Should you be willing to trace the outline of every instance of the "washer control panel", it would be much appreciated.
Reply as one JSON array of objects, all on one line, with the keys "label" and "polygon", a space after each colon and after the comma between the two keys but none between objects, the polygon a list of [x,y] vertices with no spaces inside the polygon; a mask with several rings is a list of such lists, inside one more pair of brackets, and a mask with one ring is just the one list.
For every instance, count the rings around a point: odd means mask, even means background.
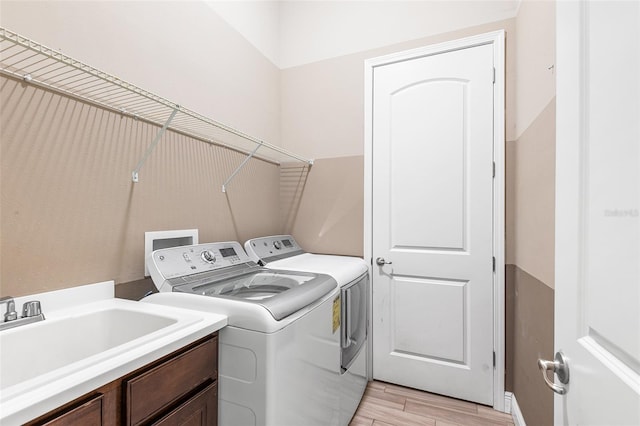
[{"label": "washer control panel", "polygon": [[184,246],[180,246],[157,250],[151,254],[152,260],[152,266],[150,270],[153,279],[156,271],[164,279],[168,279],[186,276],[198,273],[211,271],[222,268],[251,261],[238,242],[224,242]]},{"label": "washer control panel", "polygon": [[245,248],[249,256],[255,261],[261,260],[265,262],[279,258],[283,258],[304,253],[304,252],[291,235],[280,235],[278,236],[263,237],[249,240],[245,243]]}]

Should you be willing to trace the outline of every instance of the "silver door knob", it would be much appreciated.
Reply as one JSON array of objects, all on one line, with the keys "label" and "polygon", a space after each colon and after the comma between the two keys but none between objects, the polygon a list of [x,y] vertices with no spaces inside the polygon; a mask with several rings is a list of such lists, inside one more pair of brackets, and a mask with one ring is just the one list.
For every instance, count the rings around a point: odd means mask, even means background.
[{"label": "silver door knob", "polygon": [[554,361],[550,361],[541,359],[538,359],[538,366],[543,376],[544,381],[548,387],[558,394],[563,395],[567,393],[567,389],[565,387],[557,385],[551,380],[549,378],[547,371],[551,371],[556,374],[560,383],[565,384],[569,383],[569,367],[566,358],[562,352],[556,352]]},{"label": "silver door knob", "polygon": [[384,258],[383,257],[379,257],[376,259],[376,263],[378,266],[382,266],[386,264],[392,264],[392,262],[386,262]]}]

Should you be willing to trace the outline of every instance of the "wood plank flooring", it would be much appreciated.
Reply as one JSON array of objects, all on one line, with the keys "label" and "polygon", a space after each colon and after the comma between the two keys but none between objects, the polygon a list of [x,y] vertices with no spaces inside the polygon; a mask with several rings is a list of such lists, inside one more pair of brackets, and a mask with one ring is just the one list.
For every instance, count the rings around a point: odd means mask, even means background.
[{"label": "wood plank flooring", "polygon": [[378,381],[373,381],[368,384],[363,398],[349,426],[422,426],[426,425],[439,426],[514,426],[511,415],[496,411],[489,407],[465,401],[459,400]]}]

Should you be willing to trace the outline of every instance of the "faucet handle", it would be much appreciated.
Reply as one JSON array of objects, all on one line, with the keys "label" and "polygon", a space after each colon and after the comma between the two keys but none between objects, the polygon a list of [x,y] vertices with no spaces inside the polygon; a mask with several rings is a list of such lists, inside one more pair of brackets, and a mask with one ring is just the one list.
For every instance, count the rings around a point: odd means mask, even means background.
[{"label": "faucet handle", "polygon": [[39,301],[28,301],[23,304],[23,306],[22,317],[25,318],[30,317],[37,316],[41,314],[41,306]]},{"label": "faucet handle", "polygon": [[0,304],[6,304],[7,308],[6,312],[4,316],[4,320],[5,322],[12,321],[17,319],[17,313],[15,310],[15,304],[14,300],[11,296],[7,296],[0,299]]}]

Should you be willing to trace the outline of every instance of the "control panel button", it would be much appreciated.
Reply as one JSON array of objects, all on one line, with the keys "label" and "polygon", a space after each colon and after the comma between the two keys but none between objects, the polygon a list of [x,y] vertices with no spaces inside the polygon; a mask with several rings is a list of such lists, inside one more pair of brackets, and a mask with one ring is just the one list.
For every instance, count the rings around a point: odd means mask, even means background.
[{"label": "control panel button", "polygon": [[206,262],[211,264],[215,263],[216,259],[214,252],[210,250],[203,250],[201,254],[201,258]]},{"label": "control panel button", "polygon": [[191,260],[188,254],[189,253],[184,252],[183,255],[184,260],[187,262],[191,262]]},{"label": "control panel button", "polygon": [[275,249],[280,250],[282,247],[282,243],[278,240],[277,240],[273,242],[273,245]]}]

